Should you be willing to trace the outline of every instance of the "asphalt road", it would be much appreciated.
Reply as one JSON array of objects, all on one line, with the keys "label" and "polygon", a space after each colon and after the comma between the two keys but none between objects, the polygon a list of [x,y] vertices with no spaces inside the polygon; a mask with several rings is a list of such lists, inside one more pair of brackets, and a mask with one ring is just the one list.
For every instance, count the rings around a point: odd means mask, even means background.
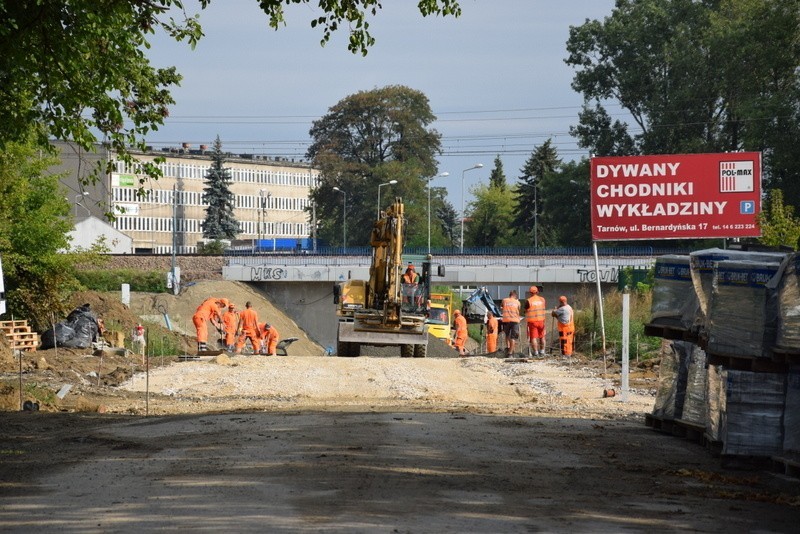
[{"label": "asphalt road", "polygon": [[261,412],[159,417],[0,413],[0,480],[0,530],[4,532],[137,532],[161,530],[247,532],[686,532],[796,532],[800,512],[796,480],[762,471],[727,471],[699,444],[651,431],[641,420],[606,420],[455,413],[367,412],[266,413]]}]

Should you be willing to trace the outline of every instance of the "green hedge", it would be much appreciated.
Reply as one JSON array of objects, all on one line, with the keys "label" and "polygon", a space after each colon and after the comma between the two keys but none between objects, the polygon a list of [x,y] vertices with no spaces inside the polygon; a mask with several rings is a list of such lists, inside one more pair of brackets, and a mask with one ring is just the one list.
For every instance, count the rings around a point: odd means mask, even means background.
[{"label": "green hedge", "polygon": [[100,291],[118,291],[123,283],[130,284],[131,291],[144,292],[166,292],[166,273],[159,271],[143,271],[132,269],[116,269],[114,270],[86,270],[78,271],[76,275],[81,284],[89,290]]}]

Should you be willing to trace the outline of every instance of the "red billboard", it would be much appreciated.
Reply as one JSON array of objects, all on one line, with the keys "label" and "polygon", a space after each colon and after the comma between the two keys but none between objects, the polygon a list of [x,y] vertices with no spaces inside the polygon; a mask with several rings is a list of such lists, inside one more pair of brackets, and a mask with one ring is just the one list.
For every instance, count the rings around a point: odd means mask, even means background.
[{"label": "red billboard", "polygon": [[761,204],[761,154],[756,152],[739,152],[735,153],[662,155],[619,157],[596,157],[591,159],[591,206],[592,238],[596,241],[642,240],[649,239],[756,237],[761,235],[757,220]]}]

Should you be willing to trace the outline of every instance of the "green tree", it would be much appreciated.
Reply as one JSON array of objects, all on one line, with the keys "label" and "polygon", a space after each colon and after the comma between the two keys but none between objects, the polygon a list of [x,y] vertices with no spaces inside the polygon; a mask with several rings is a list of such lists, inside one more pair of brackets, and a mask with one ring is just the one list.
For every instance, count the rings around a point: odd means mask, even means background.
[{"label": "green tree", "polygon": [[[766,186],[783,188],[788,203],[800,207],[800,156],[795,148],[800,140],[800,33],[800,0],[727,0],[707,1],[679,0],[618,0],[612,14],[603,21],[592,20],[570,29],[567,63],[576,69],[572,87],[584,95],[586,103],[578,126],[572,130],[582,146],[599,155],[686,153],[750,150],[763,152]],[[631,116],[633,127],[612,118],[604,106],[619,103]]]},{"label": "green tree", "polygon": [[203,225],[203,234],[204,238],[217,240],[222,239],[234,239],[239,232],[238,223],[234,215],[234,204],[235,198],[230,188],[232,181],[231,170],[224,167],[225,157],[219,135],[213,144],[212,159],[212,164],[205,177],[205,186],[203,196],[203,202],[207,204],[206,215]]},{"label": "green tree", "polygon": [[2,254],[9,314],[15,317],[28,319],[36,330],[44,330],[66,315],[65,302],[70,293],[79,287],[75,274],[75,263],[87,259],[86,255],[64,253],[69,247],[68,232],[73,229],[70,206],[59,186],[59,176],[47,173],[49,169],[58,163],[57,159],[38,149],[33,134],[27,142],[5,142],[0,150],[0,256]]},{"label": "green tree", "polygon": [[800,238],[800,219],[794,215],[795,207],[784,204],[782,191],[776,189],[769,192],[765,208],[759,215],[758,219],[762,234],[759,240],[763,244],[771,246],[786,246],[797,249]]},{"label": "green tree", "polygon": [[404,86],[388,86],[347,96],[332,107],[326,115],[313,123],[310,133],[313,140],[307,154],[315,168],[320,170],[319,184],[311,196],[316,206],[320,238],[333,243],[340,242],[343,204],[341,194],[332,188],[337,187],[348,195],[348,242],[353,245],[367,245],[378,208],[377,202],[379,185],[396,180],[396,184],[380,187],[381,207],[388,205],[395,196],[403,197],[408,224],[407,244],[420,246],[427,242],[427,177],[436,175],[436,155],[440,153],[440,134],[428,126],[435,120],[426,95]]},{"label": "green tree", "polygon": [[495,187],[500,189],[505,190],[507,186],[506,177],[504,173],[502,161],[499,155],[497,155],[494,161],[494,166],[490,174],[489,181],[490,187]]},{"label": "green tree", "polygon": [[584,158],[577,162],[568,162],[560,165],[552,172],[544,174],[540,186],[541,187],[539,200],[542,210],[539,219],[541,235],[541,243],[547,246],[577,246],[584,247],[591,244],[589,178],[589,160]]},{"label": "green tree", "polygon": [[464,238],[466,247],[501,247],[515,245],[511,225],[514,209],[514,194],[507,188],[481,185],[471,190],[475,198],[469,205],[467,209],[467,219]]},{"label": "green tree", "polygon": [[[443,187],[431,187],[431,244],[432,248],[450,247],[455,245],[456,228],[460,228],[458,221],[458,216],[454,208],[447,198],[447,188]],[[427,248],[427,240],[423,245]],[[417,246],[423,246],[422,243]]]},{"label": "green tree", "polygon": [[546,174],[552,173],[560,163],[556,149],[552,144],[552,140],[548,139],[541,146],[536,147],[521,170],[521,175],[515,190],[516,200],[513,224],[513,232],[538,248],[539,242],[538,228],[539,226],[538,215],[541,211],[539,199],[539,187]]},{"label": "green tree", "polygon": [[434,190],[439,189],[438,195],[443,200],[437,207],[436,211],[437,219],[442,236],[443,242],[434,241],[432,246],[436,246],[455,247],[460,237],[460,226],[457,212],[452,204],[446,201],[446,188],[436,188]]},{"label": "green tree", "polygon": [[[8,141],[25,142],[32,125],[44,125],[37,138],[41,148],[50,150],[49,138],[72,140],[88,151],[98,139],[103,138],[119,157],[136,166],[129,150],[145,148],[145,136],[164,122],[174,101],[170,91],[182,80],[174,67],[154,68],[146,57],[150,36],[162,31],[178,41],[186,41],[193,47],[203,35],[198,15],[186,13],[187,0],[118,0],[101,2],[91,0],[0,0],[0,95],[4,104],[0,107],[0,147]],[[323,46],[337,28],[346,28],[349,34],[348,50],[365,55],[375,40],[369,32],[368,15],[376,15],[381,8],[379,0],[319,0],[317,10],[310,12],[310,26],[321,29]],[[284,11],[286,4],[312,4],[312,0],[257,0],[274,30],[285,24]],[[460,16],[460,6],[456,0],[420,0],[417,5],[422,15]],[[141,163],[137,171],[158,178],[157,162]],[[197,7],[204,10],[212,0],[196,0]]]}]

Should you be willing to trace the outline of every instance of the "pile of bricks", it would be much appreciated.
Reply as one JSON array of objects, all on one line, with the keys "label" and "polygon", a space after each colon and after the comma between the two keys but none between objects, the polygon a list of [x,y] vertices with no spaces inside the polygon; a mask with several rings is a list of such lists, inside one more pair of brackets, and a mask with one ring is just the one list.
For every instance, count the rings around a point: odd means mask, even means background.
[{"label": "pile of bricks", "polygon": [[29,351],[35,351],[39,344],[39,337],[37,333],[32,331],[26,320],[12,320],[10,321],[0,321],[0,331],[2,331],[11,346],[12,350]]}]

